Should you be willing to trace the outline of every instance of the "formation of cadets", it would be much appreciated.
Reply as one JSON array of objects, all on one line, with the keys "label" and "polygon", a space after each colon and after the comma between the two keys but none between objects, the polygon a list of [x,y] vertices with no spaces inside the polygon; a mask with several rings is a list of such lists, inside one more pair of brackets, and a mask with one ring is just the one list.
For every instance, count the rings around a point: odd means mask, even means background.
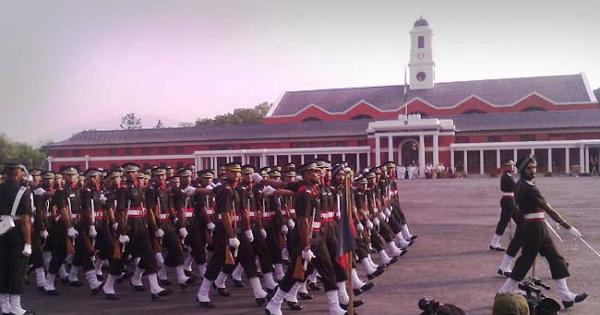
[{"label": "formation of cadets", "polygon": [[[282,314],[282,304],[288,310],[302,310],[301,300],[312,300],[311,292],[325,291],[330,314],[345,314],[352,294],[357,297],[374,286],[372,281],[404,255],[417,236],[410,233],[398,196],[395,162],[390,162],[353,174],[344,164],[334,165],[324,160],[316,160],[297,167],[293,164],[256,169],[252,166],[229,163],[215,171],[211,169],[196,171],[193,165],[178,170],[168,167],[141,168],[132,162],[114,170],[88,169],[83,172],[72,166],[66,167],[59,172],[32,170],[29,182],[23,165],[6,163],[4,180],[0,187],[1,226],[12,217],[13,227],[0,236],[0,295],[3,314],[32,314],[21,307],[20,298],[27,266],[29,278],[45,296],[61,295],[59,283],[75,287],[87,286],[92,294],[119,301],[119,290],[149,291],[152,302],[170,295],[176,286],[183,290],[196,282],[200,285],[195,298],[201,307],[215,307],[210,295],[231,296],[226,285],[228,277],[236,287],[250,286],[257,306],[264,307],[267,314]],[[339,258],[340,221],[347,199],[351,205],[352,236],[356,244],[350,273]],[[362,268],[368,280],[361,279],[356,268]],[[352,307],[363,305],[364,301],[356,297]],[[345,290],[349,274],[353,291]],[[147,277],[149,288],[144,287],[142,276]],[[353,195],[346,199],[348,190]]]}]

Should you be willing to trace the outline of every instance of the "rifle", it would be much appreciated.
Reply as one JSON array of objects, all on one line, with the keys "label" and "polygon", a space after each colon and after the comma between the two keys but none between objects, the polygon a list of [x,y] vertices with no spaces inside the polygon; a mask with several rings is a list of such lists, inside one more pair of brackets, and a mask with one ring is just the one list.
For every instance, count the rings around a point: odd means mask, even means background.
[{"label": "rifle", "polygon": [[[128,222],[128,213],[130,209],[131,204],[131,200],[128,200],[127,210],[125,214],[125,222],[126,226]],[[127,243],[124,243],[121,249],[121,254],[124,254],[126,249]]]},{"label": "rifle", "polygon": [[[206,238],[207,244],[212,244],[213,242],[213,231],[212,231],[207,228],[206,231]],[[209,197],[209,196],[207,193],[205,196],[205,208],[207,219],[209,218],[207,213],[209,208],[210,208]]]},{"label": "rifle", "polygon": [[[235,265],[235,261],[234,256],[237,255],[237,249],[235,253],[236,254],[232,254],[230,246],[228,241],[226,241],[225,244],[225,264],[228,265]],[[237,231],[234,226],[234,235],[238,236],[237,235]],[[233,203],[233,210],[235,214],[235,203]]]},{"label": "rifle", "polygon": [[[91,225],[95,225],[95,223],[96,217],[94,200],[93,195],[91,199],[90,197],[91,213]],[[95,246],[96,239],[94,238],[93,237],[91,245],[93,249]]]},{"label": "rifle", "polygon": [[[112,258],[116,260],[120,260],[122,259],[121,248],[120,243],[118,239],[119,235],[118,231],[112,231],[112,226],[111,228],[111,232],[113,235],[114,240],[113,241],[113,249]],[[114,208],[113,214],[115,222],[119,222],[117,221],[116,208],[117,202],[118,201],[114,200],[113,204],[113,210]]]},{"label": "rifle", "polygon": [[[71,242],[67,241],[67,253],[70,255],[74,254],[75,246],[75,238],[74,238],[69,241]],[[70,198],[67,194],[68,213],[69,218],[68,221],[71,222],[72,214],[71,203]]]},{"label": "rifle", "polygon": [[[157,237],[153,237],[152,240],[152,246],[155,252],[160,252],[161,250],[163,240],[162,237],[157,239]],[[154,217],[155,221],[154,219],[156,225],[159,230],[160,228],[160,224],[159,226],[160,221],[161,207],[160,201],[160,197],[158,195],[157,198],[157,208],[159,217],[157,222],[157,220],[156,216],[154,216],[154,213],[151,208],[150,211]]]},{"label": "rifle", "polygon": [[277,241],[280,249],[282,250],[287,247],[286,246],[286,237],[283,232],[281,228],[284,224],[286,224],[283,220],[281,201],[280,197],[274,196],[276,202],[276,206],[278,210],[276,213],[275,221],[278,228],[276,231]]},{"label": "rifle", "polygon": [[[300,281],[304,281],[304,276],[306,272],[308,265],[308,261],[305,261],[300,254],[297,258],[294,269],[293,275],[293,279]],[[310,246],[311,239],[314,221],[316,213],[316,208],[313,208],[312,218],[307,227],[307,240],[308,240],[307,244]]]}]

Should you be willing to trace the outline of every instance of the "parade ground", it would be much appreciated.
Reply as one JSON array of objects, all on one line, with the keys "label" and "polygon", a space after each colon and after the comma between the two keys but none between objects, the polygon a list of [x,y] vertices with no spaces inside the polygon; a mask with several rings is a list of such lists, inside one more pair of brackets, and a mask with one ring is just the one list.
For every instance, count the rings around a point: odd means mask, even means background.
[{"label": "parade ground", "polygon": [[[360,314],[419,314],[417,302],[422,296],[459,306],[469,314],[490,315],[495,293],[505,280],[494,275],[503,253],[488,251],[488,244],[499,216],[499,178],[483,178],[477,178],[404,181],[399,185],[402,207],[409,220],[411,232],[419,236],[409,252],[375,281],[375,287],[361,296],[367,303],[356,311]],[[264,314],[263,307],[256,307],[250,288],[238,289],[228,285],[233,295],[225,299],[212,292],[212,297],[218,308],[211,310],[201,308],[194,302],[198,284],[185,290],[175,288],[175,293],[157,302],[150,302],[150,294],[134,292],[126,282],[115,287],[122,300],[116,302],[104,300],[102,294],[91,296],[87,288],[73,288],[58,284],[57,288],[62,294],[57,297],[42,296],[32,284],[28,286],[23,300],[25,307],[39,314],[170,314]],[[569,222],[580,230],[584,236],[596,249],[600,250],[600,177],[539,177],[537,183],[544,196]],[[578,241],[573,240],[564,230],[558,230],[565,242],[554,239],[557,247],[569,263],[571,275],[568,281],[571,290],[578,293],[588,291],[589,299],[564,313],[582,315],[600,314],[600,259]],[[284,310],[284,314],[327,314],[326,298],[322,292],[313,292],[316,300],[303,302],[304,310],[299,312]],[[538,257],[536,274],[553,287],[548,268],[544,260]],[[501,242],[505,247],[508,243],[508,229]],[[547,296],[558,299],[557,293],[550,291]],[[365,280],[364,272],[358,269]]]}]

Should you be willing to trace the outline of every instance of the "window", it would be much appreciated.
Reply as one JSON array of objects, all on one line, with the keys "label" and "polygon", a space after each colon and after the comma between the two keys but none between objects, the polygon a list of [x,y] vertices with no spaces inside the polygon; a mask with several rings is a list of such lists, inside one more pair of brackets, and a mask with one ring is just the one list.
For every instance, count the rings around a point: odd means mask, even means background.
[{"label": "window", "polygon": [[167,148],[165,147],[159,147],[159,154],[167,154]]},{"label": "window", "polygon": [[469,110],[463,113],[464,114],[479,114],[484,113],[483,111],[475,109],[471,110]]},{"label": "window", "polygon": [[63,150],[59,150],[57,153],[58,156],[60,157],[64,157],[65,155],[65,151]]},{"label": "window", "polygon": [[125,149],[125,153],[128,155],[132,155],[134,151],[132,150],[134,149],[129,147]]},{"label": "window", "polygon": [[419,36],[418,39],[418,48],[424,48],[425,46],[424,40],[424,36]]},{"label": "window", "polygon": [[183,162],[177,162],[177,167],[176,165],[177,169],[183,168]]},{"label": "window", "polygon": [[73,150],[73,156],[81,156],[81,150]]},{"label": "window", "polygon": [[374,118],[368,115],[362,114],[360,115],[358,115],[351,118],[353,120],[372,119]]},{"label": "window", "polygon": [[143,163],[143,168],[144,168],[147,169],[145,168],[150,168],[150,164],[146,162],[147,163]]},{"label": "window", "polygon": [[366,139],[362,139],[357,141],[357,146],[364,146],[368,145],[368,140]]},{"label": "window", "polygon": [[468,136],[456,136],[456,143],[470,143],[470,140]]},{"label": "window", "polygon": [[116,169],[117,168],[117,164],[116,163],[112,163],[111,165],[111,169]]},{"label": "window", "polygon": [[147,147],[143,147],[145,148],[142,148],[142,153],[145,155],[149,155],[151,152],[151,148]]},{"label": "window", "polygon": [[528,112],[543,111],[547,111],[544,109],[539,107],[533,106],[531,107],[529,107],[523,110],[523,112]]},{"label": "window", "polygon": [[118,149],[116,148],[110,148],[109,150],[109,154],[112,155],[117,155],[118,153]]},{"label": "window", "polygon": [[303,120],[303,122],[319,121],[321,121],[321,119],[314,117],[309,117]]},{"label": "window", "polygon": [[184,147],[182,146],[179,146],[175,147],[175,149],[176,153],[180,154],[184,152]]},{"label": "window", "polygon": [[535,141],[535,135],[527,134],[523,134],[525,135],[520,135],[520,141]]},{"label": "window", "polygon": [[498,135],[491,135],[493,136],[488,136],[488,141],[486,142],[501,142],[501,137]]}]

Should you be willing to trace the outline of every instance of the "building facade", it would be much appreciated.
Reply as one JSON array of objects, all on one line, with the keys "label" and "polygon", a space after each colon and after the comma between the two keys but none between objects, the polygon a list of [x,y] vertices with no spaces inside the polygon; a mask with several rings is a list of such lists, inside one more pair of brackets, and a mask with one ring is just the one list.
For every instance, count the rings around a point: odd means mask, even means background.
[{"label": "building facade", "polygon": [[231,160],[260,166],[293,162],[299,164],[316,157],[326,158],[335,162],[347,161],[357,169],[379,164],[386,160],[395,160],[404,165],[417,165],[422,176],[427,165],[443,165],[450,169],[461,170],[470,174],[495,173],[503,160],[533,153],[538,157],[541,171],[567,175],[576,170],[590,173],[593,160],[600,154],[600,106],[583,74],[435,83],[435,63],[433,57],[433,33],[426,19],[419,18],[412,29],[408,83],[402,85],[284,92],[274,104],[261,125],[250,125],[99,131],[83,131],[66,140],[48,145],[48,167],[55,170],[67,165],[76,165],[81,168],[94,167],[111,168],[131,160],[147,167],[154,165],[170,165],[177,168],[191,163],[200,168],[215,168]]}]

